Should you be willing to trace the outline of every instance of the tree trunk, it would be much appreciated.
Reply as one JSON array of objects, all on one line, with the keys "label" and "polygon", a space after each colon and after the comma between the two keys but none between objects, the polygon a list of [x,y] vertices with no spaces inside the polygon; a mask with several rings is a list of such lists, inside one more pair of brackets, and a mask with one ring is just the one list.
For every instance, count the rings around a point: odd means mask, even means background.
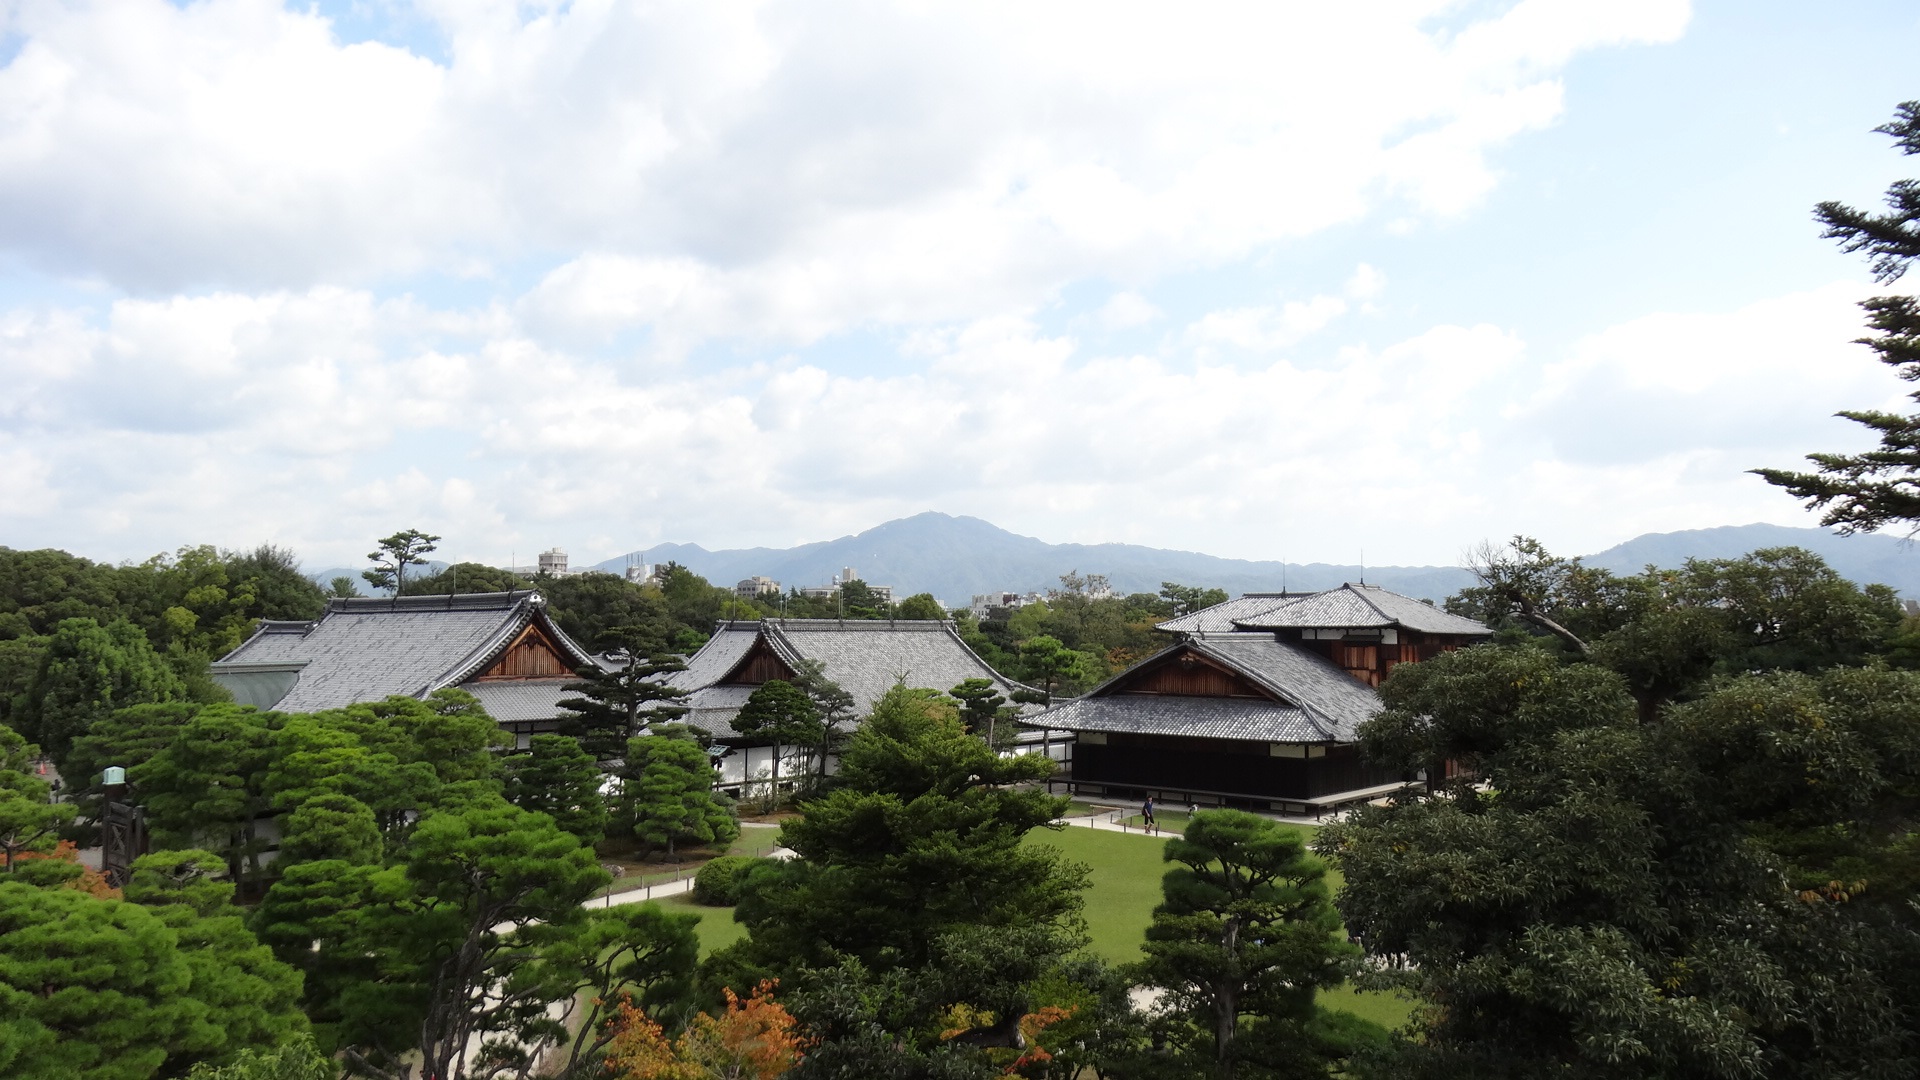
[{"label": "tree trunk", "polygon": [[[1216,1072],[1220,1080],[1234,1080],[1233,1041],[1237,1026],[1237,986],[1223,985],[1218,988],[1215,1001]],[[1225,919],[1224,950],[1230,972],[1236,967],[1237,941],[1241,927],[1238,918]]]}]

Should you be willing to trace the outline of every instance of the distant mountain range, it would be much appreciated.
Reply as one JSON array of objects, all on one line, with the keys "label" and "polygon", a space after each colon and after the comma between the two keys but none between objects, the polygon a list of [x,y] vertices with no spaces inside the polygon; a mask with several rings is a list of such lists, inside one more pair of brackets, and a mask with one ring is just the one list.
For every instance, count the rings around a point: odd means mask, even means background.
[{"label": "distant mountain range", "polygon": [[[867,583],[893,586],[897,598],[928,591],[946,605],[961,605],[982,593],[1045,591],[1070,571],[1105,574],[1119,593],[1156,592],[1165,581],[1224,589],[1230,593],[1322,589],[1360,580],[1435,603],[1473,583],[1471,572],[1453,566],[1361,566],[1242,560],[1127,544],[1054,544],[1009,532],[981,519],[930,512],[885,523],[853,536],[792,547],[708,550],[693,544],[663,544],[596,563],[594,568],[620,573],[631,562],[678,562],[718,585],[728,586],[751,575],[769,576],[788,588],[827,584],[837,572],[850,566]],[[1622,573],[1635,573],[1647,565],[1675,567],[1688,558],[1731,558],[1759,548],[1792,545],[1814,550],[1851,581],[1888,584],[1907,596],[1920,598],[1920,549],[1907,541],[1880,535],[1839,536],[1821,529],[1753,524],[1643,535],[1585,558],[1586,564]],[[323,584],[343,574],[360,583],[359,569],[333,568],[310,575]],[[427,573],[444,569],[445,563],[427,563]]]},{"label": "distant mountain range", "polygon": [[[769,576],[787,587],[827,584],[840,569],[850,566],[867,583],[893,586],[896,597],[927,591],[947,605],[964,604],[976,593],[1044,591],[1070,571],[1105,574],[1119,593],[1154,592],[1166,581],[1224,589],[1230,593],[1330,588],[1361,579],[1406,595],[1438,601],[1474,582],[1471,573],[1456,566],[1358,566],[1242,560],[1127,544],[1053,544],[1013,533],[979,519],[929,512],[886,523],[852,536],[785,549],[761,548],[710,551],[693,544],[662,544],[598,563],[598,568],[620,573],[630,562],[677,562],[721,586],[755,575]],[[1920,597],[1920,551],[1905,541],[1878,535],[1841,537],[1821,529],[1757,524],[1644,535],[1585,558],[1588,564],[1620,572],[1636,572],[1646,565],[1675,566],[1688,557],[1733,557],[1761,547],[1795,545],[1818,552],[1842,574],[1857,582],[1883,582],[1910,596]]]}]

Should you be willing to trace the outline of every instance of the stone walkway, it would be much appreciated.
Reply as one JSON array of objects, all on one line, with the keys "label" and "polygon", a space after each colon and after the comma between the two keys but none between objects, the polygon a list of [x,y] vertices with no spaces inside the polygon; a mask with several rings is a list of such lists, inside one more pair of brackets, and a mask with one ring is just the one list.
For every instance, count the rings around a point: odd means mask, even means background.
[{"label": "stone walkway", "polygon": [[[1177,831],[1170,834],[1164,823],[1158,833],[1146,834],[1138,823],[1128,824],[1123,819],[1138,816],[1141,804],[1115,801],[1101,803],[1102,811],[1091,815],[1074,815],[1057,820],[1066,825],[1092,828],[1096,830],[1118,832],[1134,835],[1177,835]],[[1268,813],[1250,811],[1261,816],[1287,824],[1303,826],[1315,826],[1333,823],[1342,819],[1346,811],[1330,811],[1317,819],[1311,816]],[[1175,812],[1185,814],[1189,812],[1184,804],[1161,804],[1156,808],[1163,814]],[[1196,806],[1196,810],[1209,808]]]}]

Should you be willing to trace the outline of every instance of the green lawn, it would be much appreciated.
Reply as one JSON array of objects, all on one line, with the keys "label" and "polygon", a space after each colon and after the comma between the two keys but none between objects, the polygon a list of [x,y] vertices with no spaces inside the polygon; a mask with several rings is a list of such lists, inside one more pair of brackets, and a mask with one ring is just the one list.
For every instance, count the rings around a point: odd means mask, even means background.
[{"label": "green lawn", "polygon": [[701,920],[696,929],[703,957],[746,936],[745,927],[734,921],[732,907],[712,907],[695,904],[685,893],[656,900],[669,913],[698,915]]},{"label": "green lawn", "polygon": [[[1092,951],[1113,964],[1139,960],[1139,949],[1154,906],[1161,900],[1160,881],[1167,867],[1162,858],[1163,839],[1072,826],[1060,831],[1034,831],[1026,842],[1051,846],[1091,868],[1091,886],[1087,894],[1086,912]],[[1320,995],[1324,1005],[1353,1013],[1391,1029],[1406,1022],[1411,1004],[1391,995],[1359,992],[1346,987]],[[1336,890],[1342,881],[1336,871],[1329,871],[1329,881]]]}]

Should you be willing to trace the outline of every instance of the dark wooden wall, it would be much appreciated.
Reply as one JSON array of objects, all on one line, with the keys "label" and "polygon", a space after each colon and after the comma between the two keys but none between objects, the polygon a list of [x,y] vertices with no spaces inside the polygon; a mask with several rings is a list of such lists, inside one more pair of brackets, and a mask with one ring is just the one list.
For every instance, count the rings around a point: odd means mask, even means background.
[{"label": "dark wooden wall", "polygon": [[1219,665],[1198,656],[1188,654],[1166,660],[1138,674],[1119,688],[1117,692],[1215,697],[1241,697],[1264,698],[1269,696],[1243,677]]},{"label": "dark wooden wall", "polygon": [[1130,736],[1110,733],[1107,744],[1076,743],[1072,768],[1072,780],[1126,787],[1199,791],[1282,799],[1306,799],[1396,782],[1403,778],[1398,771],[1367,764],[1352,746],[1335,746],[1318,759],[1272,757],[1267,743],[1234,743],[1163,736]]},{"label": "dark wooden wall", "polygon": [[1361,681],[1376,687],[1388,676],[1397,664],[1429,660],[1445,652],[1453,651],[1472,639],[1426,634],[1405,630],[1398,632],[1399,643],[1392,645],[1363,642],[1300,640],[1296,644],[1320,654]]},{"label": "dark wooden wall", "polygon": [[722,681],[731,684],[759,685],[771,680],[791,680],[796,676],[791,667],[776,654],[763,638],[756,640],[747,652]]},{"label": "dark wooden wall", "polygon": [[475,681],[496,681],[561,677],[573,674],[573,670],[563,659],[557,647],[540,630],[537,625],[529,625],[507,648],[500,657],[477,677]]}]

